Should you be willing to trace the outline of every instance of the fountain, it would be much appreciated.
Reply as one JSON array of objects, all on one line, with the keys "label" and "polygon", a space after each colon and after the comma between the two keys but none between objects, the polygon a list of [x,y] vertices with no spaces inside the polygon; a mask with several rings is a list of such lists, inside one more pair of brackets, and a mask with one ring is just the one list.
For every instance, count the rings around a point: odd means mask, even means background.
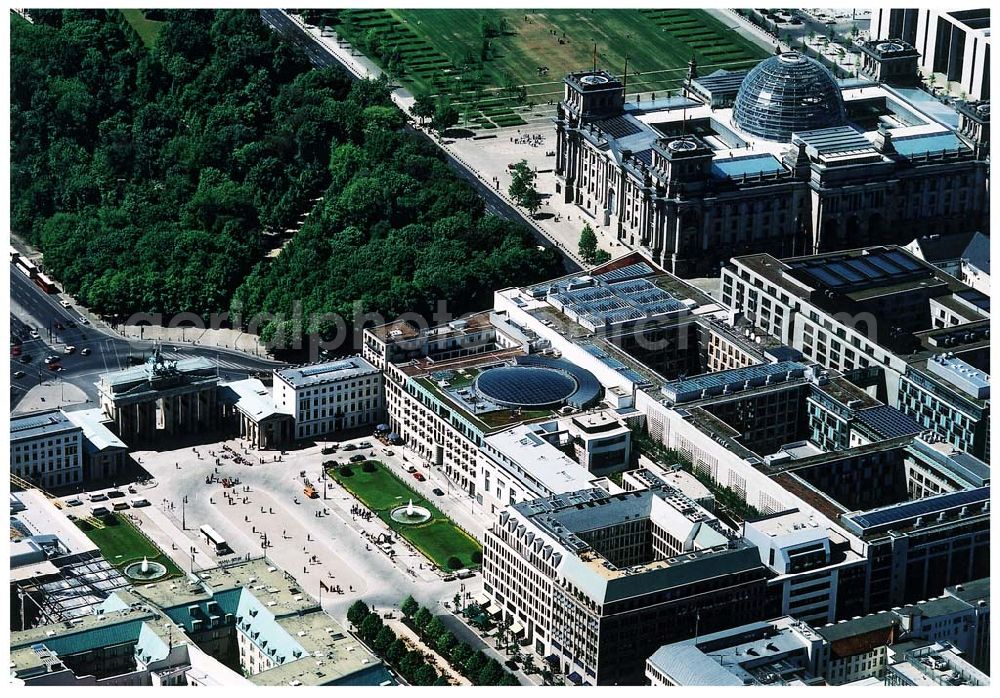
[{"label": "fountain", "polygon": [[166,575],[167,571],[166,567],[157,561],[150,562],[145,555],[141,562],[134,562],[126,566],[124,570],[126,576],[137,581],[147,582],[156,580]]},{"label": "fountain", "polygon": [[390,512],[390,516],[395,522],[412,525],[423,523],[431,519],[430,511],[421,506],[413,504],[412,497],[409,501],[405,506],[398,506]]}]

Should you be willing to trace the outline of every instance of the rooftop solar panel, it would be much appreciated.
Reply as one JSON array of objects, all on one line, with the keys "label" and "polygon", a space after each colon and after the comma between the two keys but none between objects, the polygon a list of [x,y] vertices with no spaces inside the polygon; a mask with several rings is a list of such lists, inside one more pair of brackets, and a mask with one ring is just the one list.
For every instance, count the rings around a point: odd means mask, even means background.
[{"label": "rooftop solar panel", "polygon": [[855,270],[866,278],[873,279],[881,278],[885,276],[885,272],[872,265],[868,264],[863,258],[854,258],[845,260],[844,264]]},{"label": "rooftop solar panel", "polygon": [[891,250],[888,252],[884,253],[889,260],[909,271],[917,271],[923,268],[915,261],[899,250]]},{"label": "rooftop solar panel", "polygon": [[898,275],[906,271],[905,269],[893,263],[880,254],[873,254],[863,257],[867,262],[890,276]]},{"label": "rooftop solar panel", "polygon": [[848,284],[845,280],[830,273],[825,269],[821,267],[809,268],[808,273],[830,288],[839,288]]},{"label": "rooftop solar panel", "polygon": [[873,528],[948,509],[989,500],[990,487],[985,487],[969,490],[943,494],[867,512],[852,515],[848,517],[862,528]]},{"label": "rooftop solar panel", "polygon": [[596,275],[596,278],[603,280],[609,283],[616,281],[620,281],[637,278],[653,274],[653,269],[646,262],[639,262]]},{"label": "rooftop solar panel", "polygon": [[851,268],[842,262],[837,262],[827,266],[829,270],[853,283],[860,282],[866,280],[866,277]]}]

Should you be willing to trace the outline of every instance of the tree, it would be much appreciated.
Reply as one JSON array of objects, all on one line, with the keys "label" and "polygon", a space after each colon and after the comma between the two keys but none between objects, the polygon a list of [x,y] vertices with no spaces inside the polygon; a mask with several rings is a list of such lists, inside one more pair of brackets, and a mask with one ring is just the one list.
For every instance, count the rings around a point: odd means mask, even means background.
[{"label": "tree", "polygon": [[400,661],[407,651],[407,647],[405,643],[402,639],[397,638],[392,643],[387,651],[385,656],[389,663],[395,666],[398,666]]},{"label": "tree", "polygon": [[419,604],[414,600],[412,596],[407,596],[401,604],[401,610],[406,618],[411,618],[420,608]]},{"label": "tree", "polygon": [[426,636],[431,642],[435,642],[438,638],[450,633],[445,627],[439,616],[434,616],[427,625],[425,631]]},{"label": "tree", "polygon": [[460,592],[456,592],[453,598],[454,607],[456,611],[460,609],[461,603],[461,596]]},{"label": "tree", "polygon": [[423,607],[422,607],[413,615],[413,625],[423,636],[433,617],[429,610]]},{"label": "tree", "polygon": [[384,625],[378,632],[372,643],[373,648],[379,656],[385,657],[390,647],[396,639],[396,636],[392,629]]},{"label": "tree", "polygon": [[500,680],[505,672],[495,658],[489,658],[480,669],[476,676],[476,684],[485,686],[496,685]]},{"label": "tree", "polygon": [[447,561],[447,568],[454,570],[461,569],[463,566],[462,560],[456,556],[450,556]]},{"label": "tree", "polygon": [[413,650],[407,652],[401,659],[399,663],[399,669],[404,676],[409,679],[413,679],[418,668],[424,664],[424,660],[420,652]]},{"label": "tree", "polygon": [[438,652],[440,654],[446,658],[450,658],[458,642],[451,632],[445,632],[438,636],[434,643],[434,647]]},{"label": "tree", "polygon": [[475,651],[462,664],[462,670],[465,675],[471,679],[478,676],[479,673],[486,661],[485,655],[480,651]]},{"label": "tree", "polygon": [[363,640],[368,643],[372,643],[384,626],[382,619],[376,613],[371,613],[362,621],[359,632]]},{"label": "tree", "polygon": [[512,673],[508,672],[504,672],[499,682],[499,686],[518,686],[521,684],[516,677]]},{"label": "tree", "polygon": [[522,160],[511,167],[512,175],[512,180],[508,190],[509,195],[520,205],[526,207],[533,215],[541,205],[542,197],[535,187],[536,174],[530,167],[526,161]]},{"label": "tree", "polygon": [[451,657],[452,664],[457,667],[464,666],[465,662],[469,660],[473,653],[472,648],[467,643],[459,642],[452,652]]},{"label": "tree", "polygon": [[347,620],[354,628],[360,628],[365,619],[372,613],[366,603],[359,599],[350,605],[347,612]]},{"label": "tree", "polygon": [[580,255],[587,263],[592,263],[598,250],[598,241],[595,233],[589,223],[586,223],[581,232],[578,249]]},{"label": "tree", "polygon": [[450,684],[447,678],[443,675],[439,675],[435,680],[432,685],[435,686],[449,686]]},{"label": "tree", "polygon": [[433,97],[427,93],[422,93],[415,96],[414,103],[411,109],[411,113],[419,118],[421,125],[425,119],[433,116],[437,106]]},{"label": "tree", "polygon": [[595,254],[593,260],[594,264],[601,265],[611,260],[611,254],[605,250],[601,249],[598,249]]},{"label": "tree", "polygon": [[433,668],[425,662],[417,667],[413,674],[414,683],[419,686],[429,686],[433,685],[438,676],[437,672]]},{"label": "tree", "polygon": [[448,101],[442,98],[439,102],[436,108],[432,119],[431,126],[439,135],[443,134],[446,130],[457,124],[460,116],[457,110]]}]

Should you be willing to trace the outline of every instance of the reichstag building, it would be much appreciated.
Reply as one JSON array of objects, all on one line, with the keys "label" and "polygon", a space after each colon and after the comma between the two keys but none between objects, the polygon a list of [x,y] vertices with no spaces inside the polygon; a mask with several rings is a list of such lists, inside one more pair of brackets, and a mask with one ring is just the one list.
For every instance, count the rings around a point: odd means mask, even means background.
[{"label": "reichstag building", "polygon": [[[599,225],[608,226],[626,246],[643,250],[666,269],[684,277],[716,273],[719,264],[732,256],[767,252],[780,258],[886,243],[906,243],[920,235],[988,229],[989,103],[945,105],[918,89],[897,66],[890,72],[901,80],[886,81],[883,62],[895,59],[892,48],[902,42],[874,42],[865,51],[870,76],[838,80],[819,62],[793,51],[769,57],[748,71],[719,70],[701,77],[693,60],[683,94],[626,103],[623,82],[602,70],[568,74],[555,121],[557,134],[556,173],[559,195],[582,208]],[[916,75],[915,51],[902,53]]]}]

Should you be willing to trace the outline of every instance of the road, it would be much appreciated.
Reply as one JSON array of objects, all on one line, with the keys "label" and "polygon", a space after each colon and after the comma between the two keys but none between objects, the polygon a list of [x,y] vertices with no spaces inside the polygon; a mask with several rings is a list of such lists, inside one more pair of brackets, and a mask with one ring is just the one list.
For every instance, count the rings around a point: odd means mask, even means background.
[{"label": "road", "polygon": [[[96,382],[100,374],[129,366],[129,357],[141,357],[152,350],[153,342],[126,339],[112,332],[82,322],[84,315],[74,306],[68,309],[60,305],[58,296],[45,293],[11,265],[11,338],[21,338],[21,356],[11,358],[11,409],[15,407],[29,390],[43,381],[56,377],[80,387],[91,401],[97,401]],[[176,346],[168,345],[163,356],[173,360],[198,356],[206,357],[218,363],[220,377],[227,380],[246,378],[250,372],[268,371],[284,364],[227,350],[184,345]],[[60,356],[64,371],[52,372],[44,367],[44,358],[52,354]],[[67,344],[77,347],[73,355],[64,354]],[[39,339],[32,339],[29,332],[33,329],[39,333]],[[83,356],[80,351],[86,348],[91,350],[89,356]],[[13,378],[17,372],[23,372],[24,376]],[[22,361],[22,357],[30,357],[29,361]]]}]

